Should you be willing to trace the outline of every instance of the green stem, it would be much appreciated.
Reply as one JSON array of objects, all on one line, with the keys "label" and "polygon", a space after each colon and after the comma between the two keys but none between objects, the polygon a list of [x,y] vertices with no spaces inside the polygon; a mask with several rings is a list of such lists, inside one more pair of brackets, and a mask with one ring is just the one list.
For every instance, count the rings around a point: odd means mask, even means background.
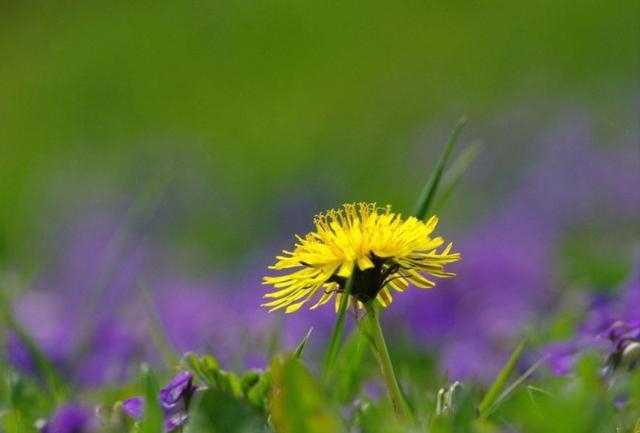
[{"label": "green stem", "polygon": [[370,330],[375,347],[378,355],[377,358],[384,377],[393,406],[395,412],[399,418],[404,419],[406,414],[403,395],[396,377],[383,334],[374,300],[366,304],[367,316],[370,326]]},{"label": "green stem", "polygon": [[322,371],[322,378],[326,381],[332,366],[337,356],[344,329],[346,313],[353,286],[353,271],[351,276],[347,281],[346,286],[342,295],[341,301],[332,333],[328,348],[324,359]]}]

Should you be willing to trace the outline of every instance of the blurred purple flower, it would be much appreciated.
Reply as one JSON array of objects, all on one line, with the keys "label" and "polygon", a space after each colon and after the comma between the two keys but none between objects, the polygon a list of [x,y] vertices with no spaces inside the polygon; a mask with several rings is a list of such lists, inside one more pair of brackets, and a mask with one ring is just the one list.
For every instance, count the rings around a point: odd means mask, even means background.
[{"label": "blurred purple flower", "polygon": [[608,368],[615,370],[622,365],[626,365],[630,369],[635,368],[640,360],[640,319],[626,322],[622,321],[617,321],[612,324],[609,329],[609,339],[612,345],[607,360]]},{"label": "blurred purple flower", "polygon": [[[125,318],[126,313],[122,307],[123,301],[130,298],[131,290],[141,264],[141,250],[124,244],[120,227],[104,214],[96,213],[85,220],[77,221],[69,227],[57,248],[65,253],[57,255],[54,264],[46,267],[35,281],[34,286],[13,302],[14,314],[46,355],[69,382],[86,386],[99,386],[105,383],[118,383],[128,376],[132,360],[142,356],[145,349],[143,336]],[[17,367],[34,373],[34,363],[16,336],[8,338],[6,346],[7,358]]]},{"label": "blurred purple flower", "polygon": [[[166,264],[175,262],[175,253],[140,237],[137,227],[122,227],[111,212],[100,212],[77,219],[61,232],[57,262],[43,271],[33,290],[26,293],[13,305],[17,316],[55,365],[75,384],[93,386],[124,381],[138,360],[152,361],[159,358],[149,336],[148,315],[139,298],[136,286],[141,279],[149,289],[151,307],[175,351],[213,352],[225,364],[241,358],[245,367],[264,367],[273,338],[282,338],[282,345],[293,349],[310,327],[315,327],[310,346],[322,347],[336,315],[330,306],[317,310],[313,315],[268,316],[258,307],[264,290],[258,283],[267,264],[260,259],[252,261],[254,271],[229,281],[183,277]],[[559,291],[554,287],[555,257],[564,230],[590,224],[620,224],[640,218],[640,174],[637,149],[630,153],[628,143],[637,143],[637,136],[625,137],[626,146],[612,151],[594,145],[596,135],[585,120],[568,118],[566,128],[533,141],[539,158],[528,163],[507,201],[493,204],[497,211],[455,242],[465,258],[457,266],[458,278],[441,282],[436,291],[410,291],[393,302],[398,304],[382,320],[400,322],[399,330],[408,326],[415,337],[427,347],[437,347],[444,369],[454,379],[475,375],[481,379],[492,378],[532,319],[553,306]],[[13,363],[31,371],[34,365],[20,343],[13,336],[6,341],[7,355]],[[630,311],[640,303],[640,277],[634,283],[637,290],[624,292],[625,302],[621,308]],[[617,313],[605,321],[627,317]],[[285,212],[300,212],[298,204]],[[279,324],[284,332],[273,332]],[[605,319],[594,316],[594,323]],[[297,222],[300,214],[291,215]]]},{"label": "blurred purple flower", "polygon": [[[188,419],[188,407],[193,394],[199,389],[192,384],[193,377],[189,372],[182,371],[171,380],[167,387],[161,389],[159,397],[159,402],[163,411],[164,417],[164,431],[169,432],[187,423]],[[126,414],[137,420],[141,420],[144,414],[145,404],[143,397],[133,397],[123,402],[123,409]]]},{"label": "blurred purple flower", "polygon": [[632,368],[636,367],[640,358],[640,314],[635,305],[627,305],[627,299],[638,295],[637,272],[633,273],[631,280],[626,285],[619,299],[612,299],[596,296],[586,314],[574,337],[566,341],[549,345],[542,350],[541,354],[545,356],[553,374],[560,376],[570,376],[577,362],[582,354],[595,351],[601,353],[607,364],[606,373],[612,372],[622,365]]},{"label": "blurred purple flower", "polygon": [[[442,367],[453,380],[475,375],[479,380],[490,380],[504,362],[527,326],[536,318],[549,313],[558,296],[554,281],[557,270],[556,253],[567,231],[596,224],[622,224],[640,217],[640,189],[634,186],[640,184],[640,173],[634,165],[639,155],[624,146],[616,152],[603,150],[594,144],[596,134],[583,118],[570,119],[569,126],[538,140],[537,149],[538,159],[527,163],[519,184],[514,188],[511,198],[495,213],[490,215],[487,223],[478,225],[465,236],[458,236],[457,245],[464,259],[454,265],[457,278],[441,282],[437,289],[424,293],[411,292],[397,300],[398,307],[393,309],[398,321],[409,324],[414,335],[423,341],[437,347],[440,354]],[[553,349],[556,371],[565,371],[570,367],[571,349],[559,345]],[[605,326],[613,321],[611,317],[596,317],[608,311],[592,309],[589,327]],[[640,296],[637,291],[627,296],[637,301]]]},{"label": "blurred purple flower", "polygon": [[572,372],[578,357],[578,349],[576,344],[572,341],[568,342],[556,343],[547,347],[543,352],[552,373],[557,376],[569,376]]},{"label": "blurred purple flower", "polygon": [[57,408],[52,417],[44,422],[40,429],[41,433],[90,433],[98,431],[98,421],[93,410],[85,407],[73,404],[66,404]]}]

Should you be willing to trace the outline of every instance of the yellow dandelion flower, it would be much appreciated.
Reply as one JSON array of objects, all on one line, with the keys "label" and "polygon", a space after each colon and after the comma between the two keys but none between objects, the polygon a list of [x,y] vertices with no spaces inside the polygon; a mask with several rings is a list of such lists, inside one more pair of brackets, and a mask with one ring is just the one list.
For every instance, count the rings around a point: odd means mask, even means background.
[{"label": "yellow dandelion flower", "polygon": [[264,277],[263,284],[272,285],[278,290],[263,295],[271,300],[261,305],[270,308],[269,312],[285,308],[285,313],[291,313],[313,299],[315,303],[309,309],[314,309],[330,301],[335,296],[336,311],[348,279],[353,276],[351,296],[361,305],[375,299],[386,308],[392,301],[392,291],[403,292],[410,283],[418,287],[428,289],[435,286],[435,282],[429,279],[425,275],[443,278],[456,276],[444,270],[444,265],[460,260],[460,253],[451,253],[452,243],[448,244],[440,253],[436,250],[444,244],[442,237],[431,237],[438,221],[435,215],[425,222],[413,217],[403,219],[401,215],[392,212],[390,205],[380,209],[375,203],[344,204],[341,209],[327,211],[316,216],[314,220],[316,230],[307,234],[304,238],[296,236],[298,241],[293,251],[285,251],[269,269],[278,270],[293,270],[285,275]]}]

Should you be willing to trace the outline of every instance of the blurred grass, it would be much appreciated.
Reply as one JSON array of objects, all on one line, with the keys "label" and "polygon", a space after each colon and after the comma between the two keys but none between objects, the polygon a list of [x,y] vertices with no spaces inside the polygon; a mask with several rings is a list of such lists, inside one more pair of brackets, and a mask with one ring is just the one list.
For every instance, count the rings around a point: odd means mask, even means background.
[{"label": "blurred grass", "polygon": [[[181,173],[183,177],[195,176],[205,192],[193,198],[224,207],[224,212],[193,215],[185,235],[209,246],[222,242],[231,256],[245,245],[246,238],[264,235],[274,223],[268,217],[256,222],[255,214],[268,214],[274,195],[313,193],[326,200],[379,200],[409,206],[433,161],[424,161],[424,173],[405,169],[408,153],[427,123],[464,114],[479,123],[518,98],[542,99],[547,107],[569,100],[589,105],[605,117],[636,87],[640,66],[638,50],[640,5],[630,0],[613,4],[602,1],[575,2],[545,0],[523,4],[505,1],[368,3],[224,2],[3,2],[0,6],[0,153],[1,165],[0,199],[0,262],[19,253],[33,253],[34,226],[49,223],[62,198],[103,194],[104,186],[127,190],[159,172]],[[247,229],[229,232],[224,226],[231,222]]]}]

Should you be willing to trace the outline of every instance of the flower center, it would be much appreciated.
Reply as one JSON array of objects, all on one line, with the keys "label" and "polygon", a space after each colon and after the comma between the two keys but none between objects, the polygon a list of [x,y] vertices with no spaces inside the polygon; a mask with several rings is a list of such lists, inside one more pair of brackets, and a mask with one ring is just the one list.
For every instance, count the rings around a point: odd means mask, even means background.
[{"label": "flower center", "polygon": [[[352,273],[353,283],[351,293],[359,302],[366,303],[374,299],[386,284],[387,277],[397,269],[397,265],[392,264],[388,265],[387,260],[372,255],[371,259],[375,266],[365,270],[361,270],[357,265]],[[346,288],[347,279],[334,274],[330,280],[338,283],[340,287],[339,291],[343,292]]]}]

